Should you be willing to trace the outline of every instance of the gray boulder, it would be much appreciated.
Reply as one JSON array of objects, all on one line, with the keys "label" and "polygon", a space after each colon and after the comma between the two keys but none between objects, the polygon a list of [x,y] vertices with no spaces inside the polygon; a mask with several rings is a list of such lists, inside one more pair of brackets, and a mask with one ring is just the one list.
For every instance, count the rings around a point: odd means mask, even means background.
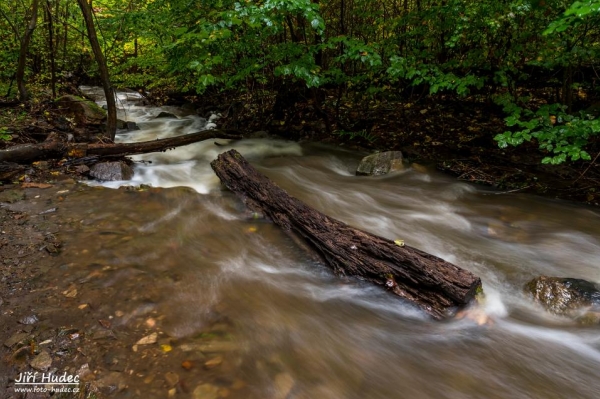
[{"label": "gray boulder", "polygon": [[383,175],[395,171],[404,170],[403,161],[403,157],[401,151],[388,151],[386,152],[376,153],[363,158],[357,168],[356,175],[371,176]]},{"label": "gray boulder", "polygon": [[98,180],[103,181],[107,181],[130,180],[134,174],[132,168],[124,162],[118,161],[116,162],[106,162],[98,163],[92,166],[89,173],[90,175]]}]

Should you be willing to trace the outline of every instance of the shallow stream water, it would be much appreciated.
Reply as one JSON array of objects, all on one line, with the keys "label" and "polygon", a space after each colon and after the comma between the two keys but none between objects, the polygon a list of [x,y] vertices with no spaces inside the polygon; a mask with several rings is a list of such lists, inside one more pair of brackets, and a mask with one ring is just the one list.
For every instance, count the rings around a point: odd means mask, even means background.
[{"label": "shallow stream water", "polygon": [[[168,389],[161,376],[173,370],[181,376],[176,397],[285,398],[386,398],[600,398],[600,328],[583,327],[548,314],[523,293],[524,283],[539,275],[574,277],[600,282],[600,215],[596,209],[514,193],[502,193],[458,181],[425,166],[407,164],[405,170],[380,177],[358,177],[353,174],[363,153],[314,144],[258,139],[233,142],[210,140],[162,153],[137,156],[133,182],[110,183],[105,186],[150,184],[154,187],[190,187],[132,195],[124,190],[95,189],[72,194],[67,199],[70,210],[87,216],[80,222],[89,227],[71,238],[63,256],[78,259],[68,269],[77,275],[98,272],[87,284],[106,296],[106,312],[118,312],[116,319],[123,327],[153,320],[170,350],[163,360],[149,361],[144,375],[155,374],[160,383],[144,378],[128,381],[129,390],[155,397],[166,397]],[[380,289],[358,281],[337,278],[326,266],[315,262],[273,224],[250,218],[238,199],[223,189],[208,164],[221,152],[235,147],[257,168],[289,192],[316,209],[356,227],[392,239],[402,239],[407,243],[469,270],[482,278],[486,299],[483,309],[489,321],[481,326],[469,319],[438,323]],[[120,118],[136,122],[142,130],[119,133],[118,141],[142,141],[194,132],[205,128],[207,120],[174,108],[138,107],[135,93],[120,96]],[[182,361],[204,362],[217,357],[216,361],[196,371],[181,369]],[[177,114],[177,118],[154,118],[164,110]]]}]

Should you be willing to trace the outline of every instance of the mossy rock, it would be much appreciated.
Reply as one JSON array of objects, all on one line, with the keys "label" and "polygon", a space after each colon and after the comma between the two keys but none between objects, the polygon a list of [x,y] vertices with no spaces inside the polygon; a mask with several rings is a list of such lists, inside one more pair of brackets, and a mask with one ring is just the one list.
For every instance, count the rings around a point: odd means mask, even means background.
[{"label": "mossy rock", "polygon": [[362,159],[356,171],[356,175],[371,176],[384,175],[394,171],[398,171],[404,169],[402,152],[398,151],[388,151],[370,155]]},{"label": "mossy rock", "polygon": [[73,118],[78,125],[102,125],[106,120],[107,115],[105,110],[103,109],[94,102],[74,95],[65,95],[56,100],[59,106],[61,113],[65,115]]},{"label": "mossy rock", "polygon": [[534,297],[532,298],[547,310],[554,314],[573,318],[584,324],[595,324],[600,323],[600,287],[599,285],[582,279],[550,277],[540,276],[527,283],[525,287],[525,291]]}]

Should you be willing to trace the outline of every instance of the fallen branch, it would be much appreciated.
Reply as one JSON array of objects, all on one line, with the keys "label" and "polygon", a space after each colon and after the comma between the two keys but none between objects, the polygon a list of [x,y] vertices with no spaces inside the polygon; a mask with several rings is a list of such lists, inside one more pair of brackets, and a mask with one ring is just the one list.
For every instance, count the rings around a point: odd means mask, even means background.
[{"label": "fallen branch", "polygon": [[173,148],[209,139],[240,139],[241,135],[219,130],[208,130],[180,136],[137,143],[88,144],[84,143],[66,143],[58,141],[49,141],[37,144],[28,144],[15,146],[5,150],[0,150],[0,162],[10,162],[25,163],[38,160],[68,157],[80,158],[91,155],[108,156],[121,156],[164,151]]},{"label": "fallen branch", "polygon": [[390,240],[353,228],[314,209],[290,195],[252,167],[237,151],[231,150],[220,155],[211,165],[213,169],[224,185],[240,196],[251,210],[262,213],[286,231],[304,240],[339,275],[355,276],[386,287],[391,292],[419,306],[436,319],[442,319],[451,315],[458,309],[468,304],[474,297],[481,284],[480,279],[471,273],[426,252],[407,246],[401,246]]}]

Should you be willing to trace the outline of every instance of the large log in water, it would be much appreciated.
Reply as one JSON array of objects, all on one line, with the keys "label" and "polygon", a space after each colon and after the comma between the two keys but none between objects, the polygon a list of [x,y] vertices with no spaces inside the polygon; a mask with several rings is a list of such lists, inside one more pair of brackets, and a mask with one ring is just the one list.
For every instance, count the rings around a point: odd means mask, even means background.
[{"label": "large log in water", "polygon": [[98,144],[76,143],[65,143],[58,141],[48,141],[43,143],[19,145],[0,151],[0,162],[9,162],[24,163],[39,160],[55,158],[60,158],[68,156],[73,157],[83,157],[91,155],[108,156],[114,157],[154,152],[165,151],[169,149],[205,140],[217,138],[222,139],[240,139],[241,135],[218,130],[207,130],[200,132],[168,138],[136,143],[122,143]]},{"label": "large log in water", "polygon": [[338,275],[355,276],[383,286],[395,294],[419,306],[436,319],[442,319],[452,315],[458,309],[468,304],[474,297],[481,284],[480,279],[471,273],[428,253],[409,246],[399,246],[393,241],[362,231],[330,217],[310,207],[301,201],[291,196],[254,168],[235,149],[222,154],[211,163],[212,168],[225,186],[240,196],[251,210],[263,213],[284,230],[302,238],[311,246]]}]

